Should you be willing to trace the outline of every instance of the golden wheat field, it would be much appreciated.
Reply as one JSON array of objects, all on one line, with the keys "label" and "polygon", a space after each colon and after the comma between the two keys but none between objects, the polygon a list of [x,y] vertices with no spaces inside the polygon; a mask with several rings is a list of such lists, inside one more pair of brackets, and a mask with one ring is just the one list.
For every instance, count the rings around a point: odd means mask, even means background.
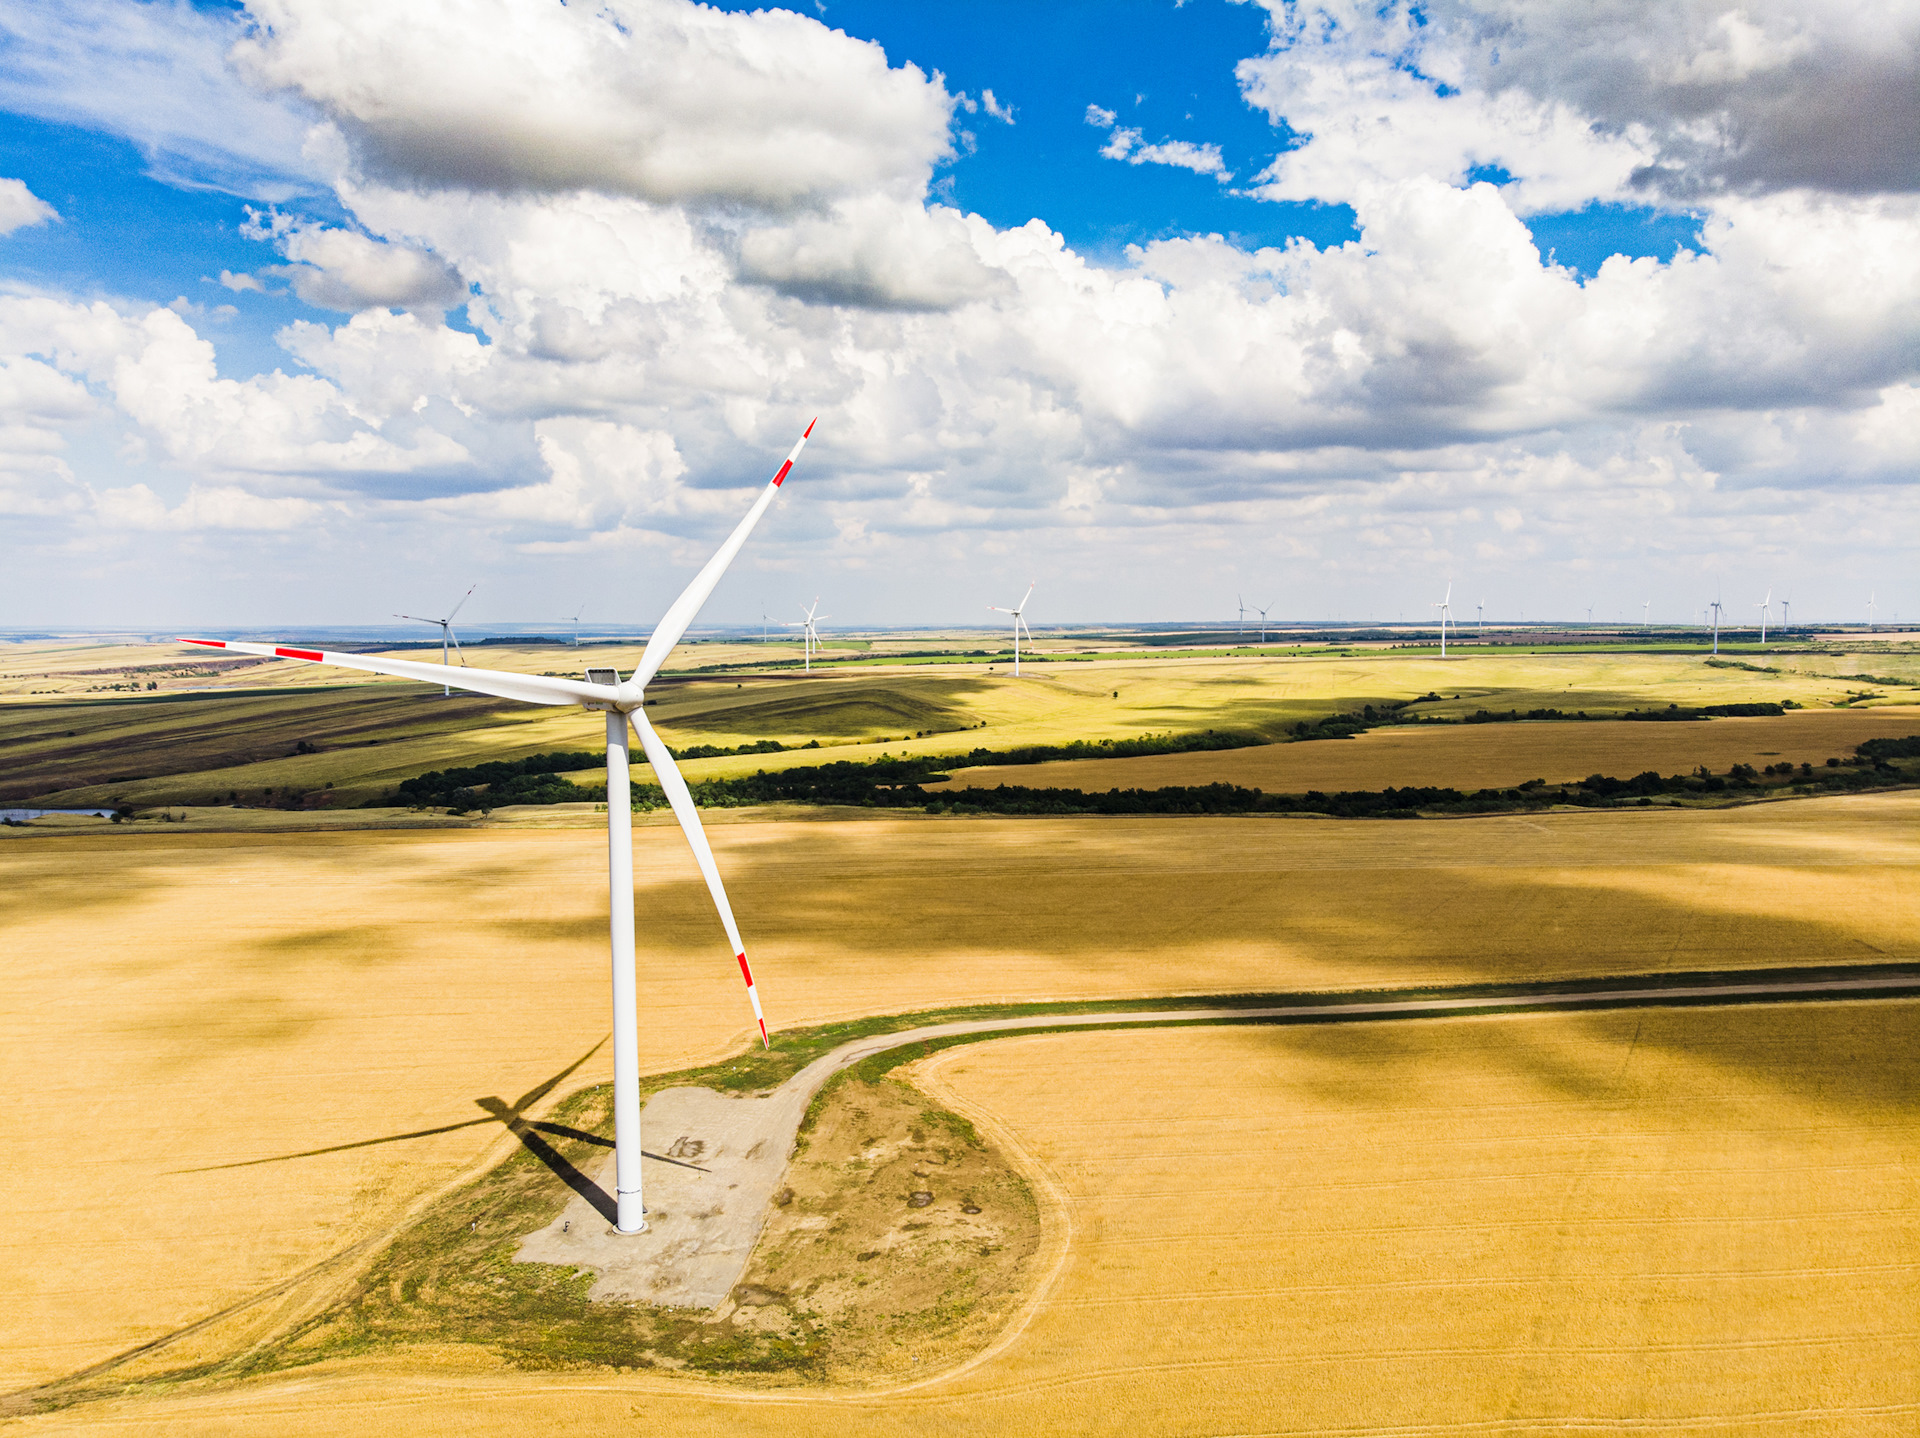
[{"label": "golden wheat field", "polygon": [[1271,745],[1245,749],[956,770],[947,788],[992,787],[998,784],[1091,791],[1230,783],[1278,794],[1440,785],[1468,790],[1515,785],[1537,777],[1552,783],[1601,773],[1624,778],[1646,770],[1683,775],[1702,765],[1721,775],[1740,762],[1760,767],[1781,762],[1823,764],[1828,757],[1848,757],[1863,740],[1920,734],[1920,705],[1848,710],[1805,710],[1774,717],[1743,717],[1681,722],[1539,722],[1373,730],[1350,739]]},{"label": "golden wheat field", "polygon": [[522,1435],[633,1427],[691,1435],[1054,1434],[1713,1432],[1813,1435],[1910,1434],[1920,1413],[1920,1370],[1911,1362],[1920,1297],[1920,1208],[1910,1176],[1920,1157],[1920,1004],[1878,1003],[1497,1018],[1313,1029],[1209,1029],[1016,1038],[953,1050],[917,1065],[918,1081],[976,1120],[1033,1167],[1049,1219],[1047,1276],[1016,1324],[968,1366],[887,1392],[728,1392],[715,1384],[612,1374],[514,1374],[443,1353],[432,1377],[398,1363],[337,1362],[302,1376],[174,1401],[116,1402],[21,1423],[21,1430],[295,1435],[390,1430]]},{"label": "golden wheat field", "polygon": [[[0,1382],[9,1387],[67,1372],[206,1315],[392,1223],[405,1208],[508,1145],[476,1100],[516,1098],[579,1059],[607,1033],[602,837],[593,831],[512,829],[199,836],[159,827],[81,836],[20,836],[0,848],[0,912],[10,943],[0,975],[0,1075],[25,1133],[0,1179],[0,1241],[11,1280],[0,1297]],[[1920,918],[1920,795],[1890,794],[1683,813],[1599,813],[1397,824],[1245,819],[732,821],[711,828],[775,1027],[958,1002],[1287,989],[1880,959],[1909,953]],[[637,827],[645,1067],[663,1072],[736,1050],[750,1031],[737,976],[678,833],[653,823]],[[445,1133],[236,1169],[215,1167],[464,1124]],[[598,1050],[566,1086],[604,1080],[609,1059]]]}]

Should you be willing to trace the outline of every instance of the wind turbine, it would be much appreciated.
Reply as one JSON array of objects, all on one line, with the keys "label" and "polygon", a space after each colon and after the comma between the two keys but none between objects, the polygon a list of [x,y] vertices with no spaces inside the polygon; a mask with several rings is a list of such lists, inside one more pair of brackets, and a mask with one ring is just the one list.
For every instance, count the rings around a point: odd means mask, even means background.
[{"label": "wind turbine", "polygon": [[[625,1235],[646,1231],[642,1191],[636,992],[629,727],[636,733],[704,878],[743,977],[764,1045],[771,1043],[745,950],[695,805],[671,753],[644,713],[645,691],[721,579],[787,478],[814,426],[811,422],[746,516],[667,611],[649,638],[638,667],[623,682],[615,669],[589,669],[585,681],[485,669],[465,669],[452,682],[464,690],[540,705],[578,707],[605,714],[607,757],[608,864],[614,1055],[616,1231]],[[364,655],[206,639],[182,639],[182,643],[325,664],[431,682],[443,682],[433,665]]]},{"label": "wind turbine", "polygon": [[811,657],[818,647],[819,642],[816,624],[817,619],[831,617],[817,614],[819,599],[817,595],[811,607],[803,610],[803,621],[791,623],[787,627],[803,627],[803,672],[810,673]]},{"label": "wind turbine", "polygon": [[1450,620],[1450,604],[1451,582],[1449,582],[1444,600],[1430,606],[1440,609],[1440,658],[1445,659],[1447,651],[1447,631]]},{"label": "wind turbine", "polygon": [[[443,667],[449,663],[448,648],[450,641],[454,652],[461,652],[463,666],[467,663],[452,630],[452,621],[477,587],[477,582],[465,594],[445,619],[433,619],[401,614],[393,616],[417,622],[421,622],[439,626],[443,632]],[[443,686],[443,696],[450,696],[451,688]]]},{"label": "wind turbine", "polygon": [[1476,608],[1477,619],[1476,624],[1476,642],[1484,640],[1484,599],[1477,603]]},{"label": "wind turbine", "polygon": [[[1024,629],[1030,646],[1032,641],[1031,632],[1024,619],[1024,611],[1037,584],[1037,580],[1030,583],[1029,589],[1018,607],[1009,609],[998,606],[988,606],[989,611],[1007,613],[1012,617],[1014,637],[1014,677],[1020,677],[1020,637]],[[1245,611],[1243,602],[1242,612],[1243,616]]]},{"label": "wind turbine", "polygon": [[1268,629],[1267,616],[1274,602],[1270,602],[1265,608],[1255,606],[1255,610],[1259,615],[1261,620],[1260,631],[1260,641],[1263,645],[1266,641]]},{"label": "wind turbine", "polygon": [[1762,621],[1760,641],[1763,646],[1766,642],[1768,625],[1770,615],[1771,593],[1770,587],[1765,598],[1756,607],[1760,608]]},{"label": "wind turbine", "polygon": [[1716,597],[1709,607],[1712,615],[1712,653],[1717,656],[1718,652],[1718,635],[1720,615],[1723,607],[1720,599]]},{"label": "wind turbine", "polygon": [[1791,628],[1790,613],[1790,597],[1783,598],[1782,605],[1783,616],[1780,628],[1782,632],[1789,632]]},{"label": "wind turbine", "polygon": [[572,626],[571,647],[578,647],[578,630],[580,618],[584,613],[584,604],[578,608],[574,616],[568,617],[568,621]]},{"label": "wind turbine", "polygon": [[1871,591],[1867,607],[1868,613],[1868,627],[1871,632],[1875,626],[1875,594]]},{"label": "wind turbine", "polygon": [[1650,598],[1644,602],[1643,609],[1643,633],[1650,631],[1650,610],[1651,602]]},{"label": "wind turbine", "polygon": [[[1245,614],[1249,611],[1245,604],[1243,595],[1237,595],[1238,606],[1237,637],[1244,637],[1245,626],[1244,621]],[[1013,612],[1002,610],[998,612]]]}]

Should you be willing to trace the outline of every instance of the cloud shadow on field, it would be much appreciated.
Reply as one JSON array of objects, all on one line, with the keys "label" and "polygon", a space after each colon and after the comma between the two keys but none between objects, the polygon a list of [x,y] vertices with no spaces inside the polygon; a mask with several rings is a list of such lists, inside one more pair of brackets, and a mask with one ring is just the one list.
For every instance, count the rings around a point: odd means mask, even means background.
[{"label": "cloud shadow on field", "polygon": [[[914,1008],[978,1002],[983,967],[1011,976],[995,995],[1043,990],[1049,999],[1147,992],[1212,993],[1380,988],[1883,962],[1915,951],[1894,942],[1909,888],[1889,888],[1888,866],[1807,865],[1770,853],[1763,863],[1727,863],[1729,831],[1712,824],[1662,862],[1631,836],[1569,827],[1551,841],[1508,835],[1505,859],[1478,860],[1480,822],[1376,824],[1368,863],[1314,868],[1310,848],[1273,851],[1269,862],[1232,868],[1242,844],[1258,849],[1260,821],[1160,819],[1167,865],[1143,864],[1140,834],[1040,819],[901,825],[877,848],[855,825],[808,831],[804,860],[778,843],[730,846],[720,863],[760,967],[779,975],[777,955],[874,974],[910,955],[917,973],[951,973],[947,990],[914,989]],[[657,951],[696,952],[710,938],[711,910],[691,865],[660,864],[646,946]],[[1567,1018],[1585,1040],[1574,1054],[1513,1052],[1509,1059],[1568,1097],[1591,1096],[1624,1057],[1602,1018]],[[1750,1079],[1766,1080],[1771,1063],[1759,1054],[1707,1044],[1699,1056]],[[1458,866],[1432,865],[1434,848],[1458,849]],[[1822,1014],[1862,1010],[1866,1005],[1824,1004]],[[817,873],[841,876],[830,886],[811,881]],[[1642,1044],[1665,1044],[1654,1025]]]},{"label": "cloud shadow on field", "polygon": [[50,915],[65,918],[75,914],[126,907],[134,901],[169,887],[178,880],[165,872],[163,864],[132,862],[126,854],[114,855],[109,866],[98,864],[99,849],[89,844],[81,861],[64,837],[41,845],[35,840],[15,839],[0,848],[0,925],[10,929]]},{"label": "cloud shadow on field", "polygon": [[151,1069],[164,1073],[177,1071],[227,1052],[280,1047],[304,1041],[332,1015],[311,1006],[296,1007],[276,992],[257,991],[208,995],[163,1009],[148,1009],[141,1017],[114,1025],[116,1032],[145,1040]]},{"label": "cloud shadow on field", "polygon": [[1521,1078],[1571,1106],[1640,1115],[1635,1131],[1647,1131],[1646,1109],[1682,1110],[1673,1122],[1711,1121],[1712,1113],[1750,1118],[1759,1105],[1790,1131],[1777,1106],[1782,1100],[1818,1109],[1846,1122],[1905,1123],[1920,1088],[1920,1008],[1912,998],[1876,1000],[1674,1005],[1595,1011],[1270,1027],[1264,1042],[1290,1059],[1286,1092],[1307,1098],[1318,1108],[1378,1114],[1456,1111],[1465,1093],[1502,1073]]},{"label": "cloud shadow on field", "polygon": [[405,955],[396,940],[396,930],[384,925],[348,925],[329,928],[319,928],[258,940],[248,946],[247,955],[260,954],[268,956],[268,966],[276,955],[297,961],[329,961],[355,968],[366,968],[398,960]]},{"label": "cloud shadow on field", "polygon": [[[1792,964],[1884,961],[1889,955],[1871,912],[1878,901],[1863,873],[1856,902],[1830,902],[1831,919],[1783,912],[1798,872],[1790,863],[1734,866],[1765,878],[1757,897],[1775,899],[1771,911],[1688,902],[1689,882],[1676,878],[1671,896],[1562,855],[1475,865],[1473,830],[1466,824],[1429,825],[1433,838],[1459,848],[1458,866],[1411,864],[1391,848],[1365,864],[1317,868],[1304,850],[1299,862],[1233,867],[1239,837],[1258,843],[1257,820],[1167,819],[1166,865],[1102,863],[1126,835],[1093,834],[1079,855],[1060,849],[1054,819],[928,822],[926,835],[895,831],[885,852],[823,826],[807,832],[805,861],[774,846],[730,845],[720,863],[750,943],[803,947],[825,934],[836,948],[868,956],[978,957],[1017,948],[1105,981],[1159,954],[1178,965],[1192,993],[1245,989],[1245,967],[1208,969],[1205,954],[1230,948],[1264,954],[1275,990],[1513,980]],[[712,916],[693,864],[665,854],[647,866],[655,946],[677,948],[705,943]],[[1619,867],[1632,875],[1684,874],[1700,864],[1641,862],[1624,852]],[[1385,841],[1409,837],[1414,822],[1376,826]],[[841,876],[830,886],[799,879],[823,873]]]},{"label": "cloud shadow on field", "polygon": [[495,932],[528,941],[543,943],[586,943],[598,940],[603,946],[608,941],[608,917],[603,912],[597,915],[579,918],[530,919],[522,918],[496,920],[489,925]]}]

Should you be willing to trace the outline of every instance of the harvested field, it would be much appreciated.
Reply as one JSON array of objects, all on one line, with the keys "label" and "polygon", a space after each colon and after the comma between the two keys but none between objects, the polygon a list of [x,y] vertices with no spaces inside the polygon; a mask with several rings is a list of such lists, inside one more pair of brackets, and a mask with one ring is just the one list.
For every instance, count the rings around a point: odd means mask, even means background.
[{"label": "harvested field", "polygon": [[536,712],[507,701],[385,685],[296,690],[249,696],[152,696],[148,698],[6,706],[0,715],[0,802],[48,798],[52,805],[114,801],[211,803],[237,795],[258,802],[266,789],[324,793],[349,776],[371,789],[409,777],[449,752],[458,753],[480,729],[513,731]]},{"label": "harvested field", "polygon": [[1004,785],[1096,791],[1228,783],[1275,793],[1437,786],[1466,790],[1517,785],[1535,777],[1552,783],[1600,774],[1626,778],[1647,770],[1683,775],[1702,765],[1721,775],[1738,762],[1761,767],[1780,762],[1823,764],[1827,757],[1846,757],[1865,739],[1920,734],[1920,705],[1849,710],[1805,710],[1774,717],[1673,722],[1545,721],[1422,728],[1382,728],[1348,739],[1272,745],[1249,749],[954,770],[949,789]]},{"label": "harvested field", "polygon": [[334,1362],[290,1379],[192,1399],[114,1402],[22,1423],[21,1430],[302,1435],[391,1425],[518,1437],[634,1424],[690,1435],[1029,1434],[1691,1430],[1847,1435],[1911,1433],[1920,1403],[1912,1318],[1920,1299],[1920,1212],[1909,1176],[1920,1159],[1920,1005],[1906,1002],[1515,1017],[1365,1028],[1183,1030],[1018,1038],[952,1050],[914,1066],[919,1081],[1023,1153],[1042,1179],[1050,1275],[1022,1317],[975,1363],[927,1382],[879,1393],[740,1392],[655,1376],[518,1374],[438,1355],[431,1377],[386,1364]]},{"label": "harvested field", "polygon": [[[466,829],[457,831],[194,836],[177,826],[82,836],[19,834],[0,849],[0,910],[10,954],[0,973],[0,1078],[31,1128],[0,1179],[0,1248],[13,1279],[0,1297],[0,1384],[10,1387],[69,1371],[211,1313],[394,1221],[411,1203],[512,1144],[480,1099],[514,1100],[577,1061],[606,1032],[603,836],[591,830]],[[1354,986],[1863,960],[1910,954],[1920,923],[1920,796],[1892,794],[1698,812],[1577,814],[1389,825],[1302,820],[758,821],[746,813],[711,828],[775,1027],[960,1002]],[[644,1066],[659,1072],[717,1058],[747,1042],[747,1011],[705,896],[677,832],[638,826]],[[365,1142],[341,1152],[216,1172],[211,1167]],[[607,1077],[604,1049],[567,1079],[571,1087]]]}]

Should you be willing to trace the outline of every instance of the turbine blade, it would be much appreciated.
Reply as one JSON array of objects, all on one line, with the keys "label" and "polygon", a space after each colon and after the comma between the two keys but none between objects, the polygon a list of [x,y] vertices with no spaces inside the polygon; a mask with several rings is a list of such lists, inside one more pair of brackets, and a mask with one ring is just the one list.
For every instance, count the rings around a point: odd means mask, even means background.
[{"label": "turbine blade", "polygon": [[467,667],[467,662],[464,658],[464,654],[456,634],[450,623],[446,627],[448,635],[451,640],[455,653],[460,657],[463,667]]},{"label": "turbine blade", "polygon": [[763,1038],[763,1047],[770,1047],[765,1021],[747,957],[722,882],[691,795],[670,752],[642,711],[636,710],[628,715],[657,778],[678,820],[709,891],[744,978],[754,1014]]},{"label": "turbine blade", "polygon": [[406,678],[540,705],[570,705],[592,700],[608,702],[618,697],[616,689],[581,681],[466,667],[458,677],[451,674],[450,667],[382,657],[208,639],[182,638],[175,642],[231,651],[284,658]]},{"label": "turbine blade", "polygon": [[810,423],[752,507],[712,558],[674,602],[649,639],[637,669],[622,688],[629,698],[643,689],[663,665],[775,497],[810,435],[817,419]]},{"label": "turbine blade", "polygon": [[477,589],[477,581],[465,594],[450,613],[444,622],[450,625],[453,619],[464,605],[470,598],[472,593]]}]

